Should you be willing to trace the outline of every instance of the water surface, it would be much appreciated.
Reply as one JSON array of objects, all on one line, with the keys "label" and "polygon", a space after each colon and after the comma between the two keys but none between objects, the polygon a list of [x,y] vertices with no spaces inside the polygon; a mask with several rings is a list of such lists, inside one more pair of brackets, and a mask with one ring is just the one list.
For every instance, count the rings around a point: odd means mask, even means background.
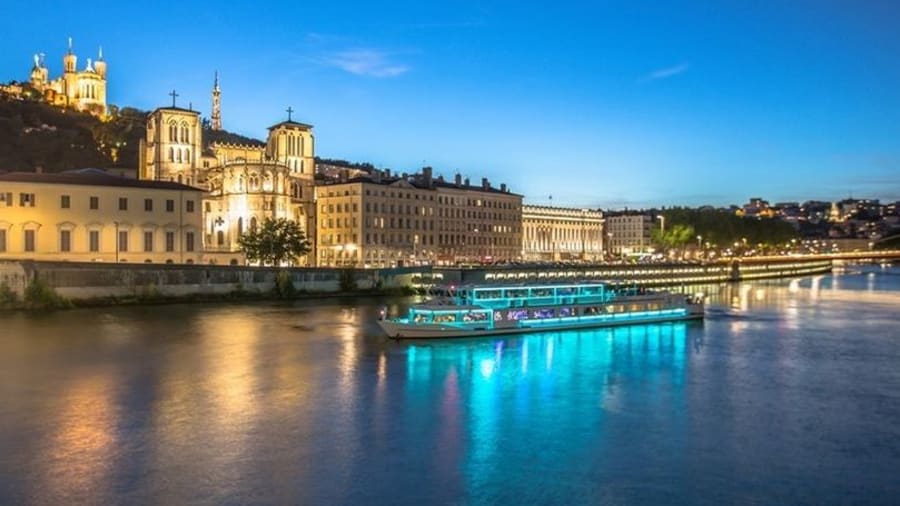
[{"label": "water surface", "polygon": [[750,504],[893,503],[900,494],[900,331],[900,268],[856,267],[833,276],[705,288],[713,297],[706,321],[460,341],[397,343],[382,337],[373,321],[381,303],[400,310],[413,299],[335,299],[287,304],[196,305],[111,308],[0,316],[0,504],[254,504],[472,504],[633,503]]}]

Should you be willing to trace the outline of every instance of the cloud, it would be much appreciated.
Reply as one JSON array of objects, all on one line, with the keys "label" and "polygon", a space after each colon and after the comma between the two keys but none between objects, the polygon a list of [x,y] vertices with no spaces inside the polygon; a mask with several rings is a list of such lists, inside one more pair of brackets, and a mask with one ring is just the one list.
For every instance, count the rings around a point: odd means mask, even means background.
[{"label": "cloud", "polygon": [[683,73],[689,69],[689,63],[680,63],[680,64],[673,66],[655,70],[644,76],[640,81],[645,82],[670,78]]},{"label": "cloud", "polygon": [[387,78],[399,76],[409,71],[410,67],[404,64],[391,61],[390,55],[384,51],[368,48],[360,48],[336,52],[321,59],[320,63],[337,68],[353,74],[379,78]]}]

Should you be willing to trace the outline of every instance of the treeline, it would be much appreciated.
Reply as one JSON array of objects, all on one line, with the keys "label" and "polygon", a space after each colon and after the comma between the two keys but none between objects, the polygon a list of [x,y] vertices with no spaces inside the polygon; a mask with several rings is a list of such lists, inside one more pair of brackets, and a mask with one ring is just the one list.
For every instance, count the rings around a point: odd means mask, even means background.
[{"label": "treeline", "polygon": [[737,243],[773,245],[782,244],[799,237],[798,232],[788,223],[778,219],[740,217],[728,210],[700,209],[677,207],[663,210],[659,213],[664,217],[666,231],[663,235],[658,227],[653,234],[655,242],[670,247],[681,247],[692,244],[697,244],[699,235],[703,244],[708,243],[712,246],[724,247]]}]

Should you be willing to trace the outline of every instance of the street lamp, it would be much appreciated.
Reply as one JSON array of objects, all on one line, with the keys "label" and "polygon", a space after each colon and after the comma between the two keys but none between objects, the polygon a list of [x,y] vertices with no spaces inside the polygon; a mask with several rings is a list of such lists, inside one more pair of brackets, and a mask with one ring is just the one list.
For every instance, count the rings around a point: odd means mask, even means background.
[{"label": "street lamp", "polygon": [[696,236],[698,243],[698,250],[702,248],[702,235],[698,235]]},{"label": "street lamp", "polygon": [[660,221],[660,227],[661,235],[665,236],[665,216],[663,215],[658,215],[656,216]]}]

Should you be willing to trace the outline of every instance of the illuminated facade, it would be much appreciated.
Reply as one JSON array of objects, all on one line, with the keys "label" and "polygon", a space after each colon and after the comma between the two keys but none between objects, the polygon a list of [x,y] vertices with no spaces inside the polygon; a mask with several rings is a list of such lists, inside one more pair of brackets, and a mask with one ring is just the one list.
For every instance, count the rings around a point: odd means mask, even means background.
[{"label": "illuminated facade", "polygon": [[603,258],[603,213],[597,210],[564,208],[541,206],[533,206],[525,205],[522,212],[523,244],[522,256],[524,260],[531,261],[550,260],[554,261],[575,259],[591,261]]},{"label": "illuminated facade", "polygon": [[[244,232],[256,228],[265,218],[287,218],[298,222],[313,245],[315,237],[314,172],[314,141],[312,126],[289,119],[270,127],[266,144],[241,146],[214,143],[204,150],[200,112],[175,106],[174,98],[172,107],[159,108],[149,115],[140,164],[140,179],[180,182],[196,185],[208,191],[203,197],[203,239],[208,261],[212,263],[244,263],[237,240]],[[314,257],[300,260],[300,264],[311,263]]]},{"label": "illuminated facade", "polygon": [[177,183],[157,181],[143,181],[107,175],[99,171],[87,169],[71,173],[53,174],[13,173],[0,175],[0,258],[69,261],[92,261],[146,263],[199,263],[203,252],[201,239],[202,225],[201,210],[202,190]]},{"label": "illuminated facade", "polygon": [[359,177],[343,181],[332,182],[316,187],[318,266],[358,266],[381,267],[440,263],[505,261],[519,258],[521,251],[521,196],[508,191],[504,184],[497,190],[484,179],[481,186],[472,186],[458,178],[453,184],[432,177],[430,168],[425,168],[420,175],[394,177],[377,171],[370,177]]},{"label": "illuminated facade", "polygon": [[605,221],[609,252],[618,255],[630,255],[647,253],[651,251],[651,233],[653,222],[650,215],[639,211],[608,212]]},{"label": "illuminated facade", "polygon": [[77,70],[77,57],[73,51],[71,38],[69,38],[67,54],[63,57],[63,75],[53,80],[49,79],[49,71],[45,63],[43,54],[34,55],[34,63],[30,75],[30,84],[37,91],[41,93],[45,101],[59,107],[70,107],[82,112],[86,112],[101,118],[105,118],[107,114],[107,66],[100,47],[96,61],[87,58],[85,67],[82,71]]}]

